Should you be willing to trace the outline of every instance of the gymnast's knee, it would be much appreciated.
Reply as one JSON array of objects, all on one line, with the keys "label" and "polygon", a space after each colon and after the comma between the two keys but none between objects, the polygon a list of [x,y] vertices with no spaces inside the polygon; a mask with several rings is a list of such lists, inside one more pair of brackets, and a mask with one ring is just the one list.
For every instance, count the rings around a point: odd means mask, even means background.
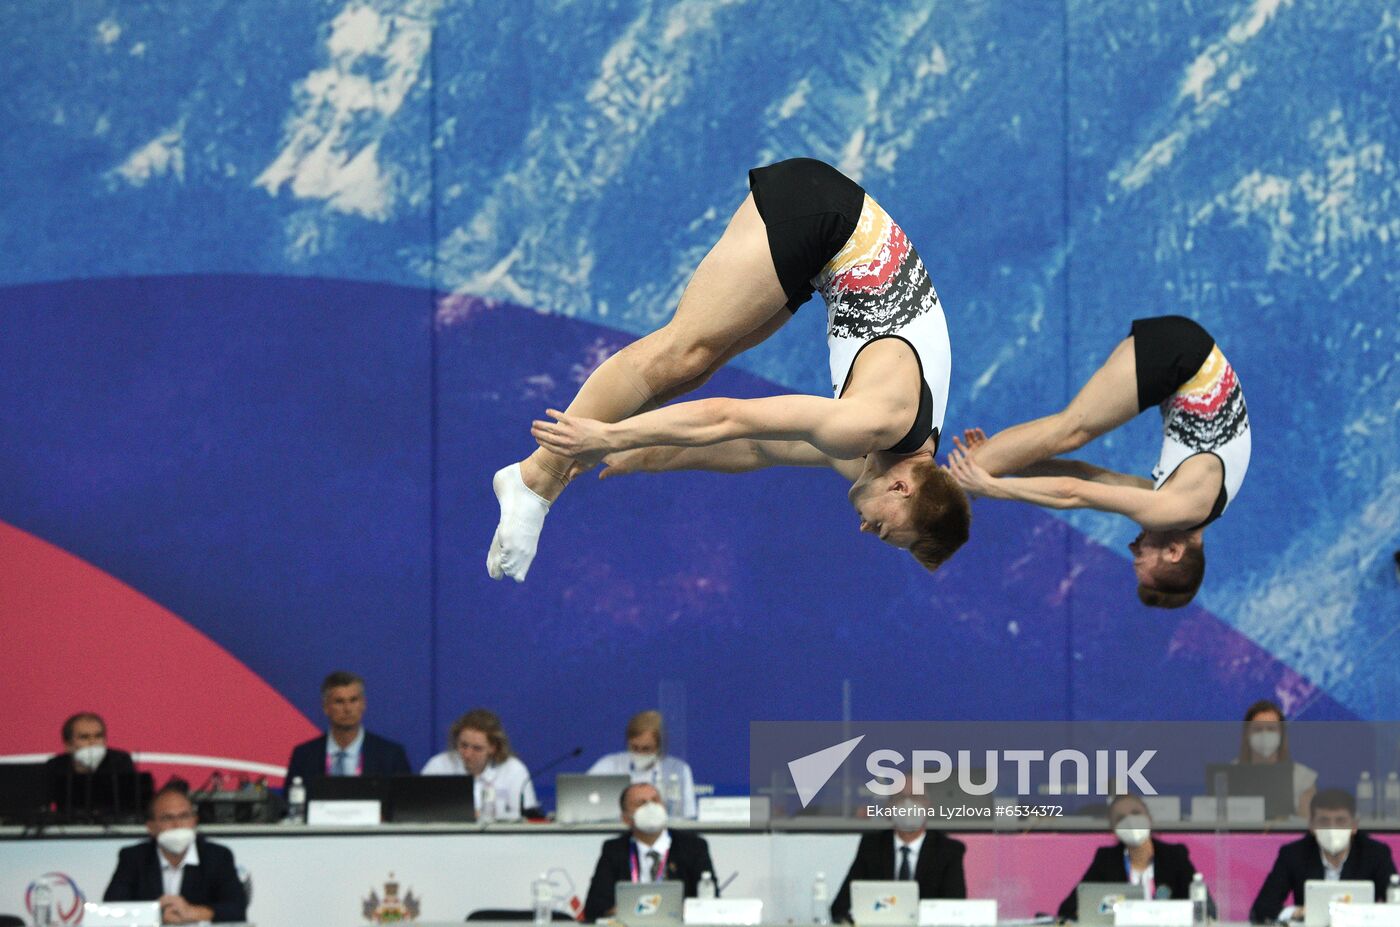
[{"label": "gymnast's knee", "polygon": [[721,352],[706,344],[681,341],[663,329],[627,348],[631,355],[628,359],[638,375],[647,383],[654,395],[665,393],[692,381],[708,379],[720,360]]}]

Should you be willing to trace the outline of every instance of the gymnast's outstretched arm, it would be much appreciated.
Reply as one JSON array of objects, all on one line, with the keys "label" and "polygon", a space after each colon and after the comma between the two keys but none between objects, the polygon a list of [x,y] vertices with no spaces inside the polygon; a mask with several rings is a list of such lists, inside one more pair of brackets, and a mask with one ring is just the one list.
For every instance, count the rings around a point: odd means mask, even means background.
[{"label": "gymnast's outstretched arm", "polygon": [[732,473],[741,473],[778,466],[829,467],[854,480],[864,466],[859,459],[845,460],[828,456],[805,441],[783,440],[737,439],[703,447],[655,446],[611,453],[603,460],[605,467],[598,476],[603,479],[636,473],[651,473],[687,470]]},{"label": "gymnast's outstretched arm", "polygon": [[611,424],[551,410],[547,412],[555,421],[536,420],[531,433],[544,449],[574,458],[658,445],[702,447],[743,438],[805,441],[830,458],[853,459],[899,440],[900,417],[874,401],[853,398],[829,399],[807,395],[788,395],[745,400],[720,398],[678,403]]}]

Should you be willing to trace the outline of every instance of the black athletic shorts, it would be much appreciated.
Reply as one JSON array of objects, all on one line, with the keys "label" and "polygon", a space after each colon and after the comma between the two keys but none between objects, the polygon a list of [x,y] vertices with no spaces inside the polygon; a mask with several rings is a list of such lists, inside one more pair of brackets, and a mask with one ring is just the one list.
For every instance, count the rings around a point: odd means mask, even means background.
[{"label": "black athletic shorts", "polygon": [[1181,316],[1164,316],[1134,320],[1129,331],[1134,340],[1139,412],[1158,405],[1177,392],[1180,387],[1194,377],[1209,356],[1216,342],[1204,328],[1191,319]]},{"label": "black athletic shorts", "polygon": [[856,227],[864,204],[865,190],[825,162],[798,157],[749,171],[751,191],[757,208],[765,224],[771,254],[779,280],[788,299],[787,308],[793,312],[812,295],[813,287],[810,282],[843,247]]}]

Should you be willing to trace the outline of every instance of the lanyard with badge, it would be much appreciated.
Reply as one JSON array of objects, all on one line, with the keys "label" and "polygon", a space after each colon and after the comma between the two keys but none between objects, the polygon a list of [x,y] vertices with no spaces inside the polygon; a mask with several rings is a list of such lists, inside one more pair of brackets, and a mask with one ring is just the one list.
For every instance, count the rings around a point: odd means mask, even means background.
[{"label": "lanyard with badge", "polygon": [[1146,897],[1153,900],[1156,896],[1155,891],[1155,880],[1148,872],[1153,868],[1153,864],[1149,862],[1149,868],[1142,871],[1140,881],[1134,882],[1134,873],[1129,852],[1124,850],[1124,861],[1127,879],[1130,884],[1143,884],[1146,889]]}]

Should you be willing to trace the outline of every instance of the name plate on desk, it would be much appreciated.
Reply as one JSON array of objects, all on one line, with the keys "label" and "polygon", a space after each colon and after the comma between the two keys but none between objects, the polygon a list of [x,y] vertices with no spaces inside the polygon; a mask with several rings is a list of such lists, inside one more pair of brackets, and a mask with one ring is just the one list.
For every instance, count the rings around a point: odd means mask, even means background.
[{"label": "name plate on desk", "polygon": [[307,825],[328,826],[356,826],[379,825],[382,819],[381,802],[374,800],[311,800],[307,807]]},{"label": "name plate on desk", "polygon": [[768,796],[707,796],[697,799],[697,820],[702,823],[765,823],[770,815],[769,808],[770,800]]},{"label": "name plate on desk", "polygon": [[737,927],[749,927],[760,924],[762,920],[762,903],[761,899],[739,898],[689,898],[684,901],[683,918],[685,925],[737,925]]},{"label": "name plate on desk", "polygon": [[1329,905],[1332,927],[1400,927],[1400,905],[1387,904],[1338,903]]},{"label": "name plate on desk", "polygon": [[1192,927],[1192,903],[1188,900],[1135,900],[1127,899],[1114,904],[1114,927]]},{"label": "name plate on desk", "polygon": [[163,922],[160,906],[156,900],[146,902],[86,902],[80,922],[107,927],[158,927]]},{"label": "name plate on desk", "polygon": [[995,899],[952,900],[948,899],[926,899],[919,902],[918,919],[919,927],[994,927],[997,923],[997,903]]},{"label": "name plate on desk", "polygon": [[1225,820],[1219,820],[1217,816],[1219,798],[1215,796],[1194,796],[1191,801],[1191,821],[1195,823],[1206,822],[1229,823],[1261,823],[1265,821],[1265,800],[1263,796],[1228,796],[1225,800]]}]

